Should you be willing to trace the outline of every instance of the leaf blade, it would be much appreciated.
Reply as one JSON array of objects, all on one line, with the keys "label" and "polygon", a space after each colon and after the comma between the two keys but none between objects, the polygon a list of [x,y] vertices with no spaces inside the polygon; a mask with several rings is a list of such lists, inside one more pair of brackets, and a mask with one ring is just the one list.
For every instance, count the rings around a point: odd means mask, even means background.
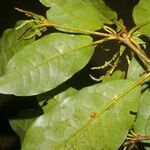
[{"label": "leaf blade", "polygon": [[[68,79],[76,72],[82,68],[89,60],[93,53],[94,47],[95,46],[91,46],[93,42],[89,36],[79,35],[71,35],[58,33],[54,33],[46,36],[43,38],[25,47],[14,56],[9,62],[7,66],[5,75],[0,78],[0,92],[5,94],[26,95],[34,95],[45,92],[57,86]],[[66,66],[68,67],[66,70]]]},{"label": "leaf blade", "polygon": [[111,20],[112,19],[117,19],[117,13],[112,10],[107,6],[103,0],[83,0],[87,3],[88,3],[98,10],[101,15],[105,16],[105,18],[107,18]]},{"label": "leaf blade", "polygon": [[24,22],[26,21],[21,20],[23,21],[18,21],[15,26],[16,27],[5,30],[3,34],[1,39],[0,40],[0,75],[3,75],[5,71],[5,68],[9,60],[19,51],[25,46],[29,44],[35,40],[35,38],[33,37],[30,39],[24,39],[26,34],[28,30],[33,24],[34,23],[27,24],[27,25],[22,27],[22,28],[17,29],[15,28]]},{"label": "leaf blade", "polygon": [[[46,6],[51,8],[47,11],[47,18],[51,20],[55,23],[58,24],[68,26],[79,29],[83,29],[93,31],[100,29],[103,25],[105,23],[111,24],[112,22],[102,14],[94,7],[87,3],[81,0],[73,0],[75,1],[66,0],[65,3],[61,0],[40,0],[41,3]],[[58,28],[59,30],[64,31],[70,32],[69,30],[68,29]],[[73,31],[71,29],[71,33],[76,31]]]},{"label": "leaf blade", "polygon": [[[149,13],[150,15],[150,5],[148,5],[147,0],[140,0],[139,2],[135,7],[133,11],[133,18],[136,25],[142,25],[144,26],[141,26],[140,31],[141,32],[147,36],[150,36],[150,18]],[[146,24],[144,25],[142,24]]]},{"label": "leaf blade", "polygon": [[9,119],[9,124],[10,122],[11,126],[16,133],[17,133],[20,138],[21,143],[23,143],[23,140],[26,132],[30,125],[33,123],[37,116],[41,115],[42,113],[41,109],[39,108],[31,108],[33,109],[29,109],[23,110],[16,116],[11,119]]},{"label": "leaf blade", "polygon": [[[23,144],[23,149],[29,149],[34,148],[35,150],[44,148],[45,149],[70,149],[74,148],[79,149],[110,149],[112,148],[117,149],[121,144],[125,138],[127,134],[128,130],[132,125],[134,117],[129,114],[129,110],[137,111],[139,99],[140,91],[139,87],[130,92],[121,99],[117,104],[110,108],[108,106],[112,100],[112,98],[120,92],[121,92],[133,82],[119,81],[120,80],[96,85],[83,89],[77,94],[61,101],[57,101],[58,105],[51,110],[49,109],[51,113],[48,112],[42,116],[38,118],[27,132],[25,140]],[[37,134],[42,136],[35,139],[34,145],[31,140],[36,136],[37,138]],[[134,106],[133,107],[133,102],[136,102]]]},{"label": "leaf blade", "polygon": [[139,109],[136,120],[134,127],[135,132],[142,135],[146,135],[149,136],[150,134],[150,129],[149,131],[150,127],[149,129],[150,125],[149,127],[150,123],[150,101],[149,103],[150,91],[148,90],[146,90],[142,95],[140,108]]},{"label": "leaf blade", "polygon": [[137,80],[144,71],[143,67],[142,67],[138,61],[137,61],[135,57],[133,57],[129,65],[127,76],[127,78],[133,80]]}]

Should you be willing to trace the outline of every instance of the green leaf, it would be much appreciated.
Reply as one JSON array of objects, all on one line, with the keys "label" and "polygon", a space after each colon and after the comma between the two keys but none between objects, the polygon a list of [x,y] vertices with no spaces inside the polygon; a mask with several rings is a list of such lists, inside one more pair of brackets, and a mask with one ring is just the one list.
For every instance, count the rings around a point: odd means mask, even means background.
[{"label": "green leaf", "polygon": [[114,80],[124,79],[125,77],[125,72],[124,71],[116,70],[112,75],[108,74],[105,75],[103,79],[103,82],[106,82]]},{"label": "green leaf", "polygon": [[5,72],[5,68],[10,59],[18,52],[24,47],[34,41],[33,37],[32,39],[24,40],[23,39],[19,40],[12,46],[4,51],[0,58],[1,58],[0,61],[1,74],[2,76]]},{"label": "green leaf", "polygon": [[26,32],[33,24],[34,23],[26,24],[28,25],[21,27],[23,28],[16,29],[14,29],[25,21],[20,21],[18,22],[17,22],[15,27],[11,29],[7,29],[3,34],[1,39],[0,40],[0,75],[3,75],[4,74],[4,70],[6,66],[6,65],[11,58],[19,51],[25,46],[34,41],[35,39],[34,37],[30,39],[23,39],[26,37],[24,36]]},{"label": "green leaf", "polygon": [[140,98],[140,88],[138,87],[132,90],[122,97],[115,102],[112,102],[114,97],[116,98],[120,94],[127,89],[134,82],[125,80],[118,80],[114,81],[101,84],[97,84],[93,86],[85,88],[81,90],[76,94],[72,96],[59,100],[55,98],[55,104],[52,108],[51,105],[45,114],[36,119],[36,120],[28,130],[22,147],[24,150],[28,149],[39,150],[46,149],[44,150],[55,149],[80,149],[78,150],[87,149],[100,149],[98,150],[107,149],[118,149],[121,144],[124,140],[127,134],[133,123],[135,117],[129,113],[132,111],[137,111],[138,106]]},{"label": "green leaf", "polygon": [[133,11],[133,18],[136,25],[141,25],[145,24],[145,25],[141,27],[140,31],[147,36],[150,36],[150,14],[149,16],[150,12],[150,6],[147,0],[140,0],[139,2],[135,7]]},{"label": "green leaf", "polygon": [[134,127],[135,132],[138,134],[145,135],[149,136],[150,134],[150,90],[146,90],[142,95],[140,107],[137,115],[136,121]]},{"label": "green leaf", "polygon": [[19,135],[21,142],[22,144],[26,133],[28,129],[39,115],[43,114],[43,112],[45,113],[51,109],[51,111],[53,107],[57,104],[56,100],[57,98],[57,101],[60,101],[70,96],[75,94],[76,92],[77,94],[77,90],[73,88],[70,88],[68,89],[62,93],[58,95],[55,96],[55,98],[51,98],[45,106],[33,108],[31,109],[27,109],[23,110],[16,116],[9,120],[9,122],[11,125],[11,126],[15,132]]},{"label": "green leaf", "polygon": [[135,80],[139,78],[140,76],[144,71],[144,69],[143,68],[135,58],[133,58],[130,63],[129,66],[128,73],[127,74],[127,78],[130,79]]},{"label": "green leaf", "polygon": [[33,27],[33,23],[28,24],[18,29],[15,28],[19,26],[24,22],[26,21],[18,21],[15,26],[16,27],[5,30],[3,34],[2,35],[1,39],[0,40],[0,56],[1,54],[1,53],[5,51],[7,49],[11,47],[17,42],[18,42],[18,40],[22,38],[23,39],[26,37],[24,36],[28,28],[29,29],[32,25]]},{"label": "green leaf", "polygon": [[48,104],[46,104],[43,108],[44,113],[45,115],[48,111],[50,113],[51,110],[52,112],[54,107],[55,109],[55,105],[59,105],[57,104],[59,103],[65,99],[69,97],[78,93],[78,90],[75,89],[70,87],[70,88],[59,94],[58,94],[50,99],[49,101],[48,99]]},{"label": "green leaf", "polygon": [[21,50],[11,59],[7,65],[5,75],[0,78],[0,93],[20,95],[22,96],[27,95],[34,95],[39,94],[45,92],[54,88],[71,77],[75,73],[85,66],[93,54],[94,46],[89,46],[93,43],[91,38],[89,36],[81,35],[71,35],[59,33],[55,33],[46,36],[43,38],[32,43],[25,47]]},{"label": "green leaf", "polygon": [[137,31],[136,34],[135,32],[132,36],[132,39],[138,44],[142,46],[143,46],[144,49],[146,49],[146,42],[144,41],[140,38],[141,34],[139,32],[139,35]]},{"label": "green leaf", "polygon": [[9,122],[11,125],[11,126],[15,132],[19,135],[21,142],[22,143],[23,143],[24,137],[26,132],[32,123],[33,123],[37,116],[41,114],[41,113],[40,109],[36,108],[35,110],[35,108],[33,109],[22,110],[16,117],[15,115],[15,118],[9,120]]},{"label": "green leaf", "polygon": [[112,10],[110,10],[112,9],[108,7],[103,0],[83,0],[87,3],[88,3],[99,11],[100,15],[104,16],[106,18],[111,20],[112,19],[117,19],[117,13]]},{"label": "green leaf", "polygon": [[[102,13],[90,4],[81,0],[65,0],[65,2],[61,0],[40,0],[43,4],[44,5],[51,8],[47,11],[47,18],[53,22],[57,24],[68,26],[78,29],[82,29],[87,30],[94,31],[99,29],[102,28],[102,27],[104,23],[108,24],[112,24],[111,20],[108,20],[111,18],[106,16]],[[58,28],[60,30],[64,31],[68,31],[68,29]],[[104,5],[104,3],[100,4],[102,5],[106,8]],[[71,32],[73,32],[72,30]]]}]

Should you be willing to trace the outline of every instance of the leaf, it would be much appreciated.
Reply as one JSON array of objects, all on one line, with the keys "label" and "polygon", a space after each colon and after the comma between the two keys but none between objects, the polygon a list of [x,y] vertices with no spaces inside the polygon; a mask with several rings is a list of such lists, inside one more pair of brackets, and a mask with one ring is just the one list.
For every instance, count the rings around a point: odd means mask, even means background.
[{"label": "leaf", "polygon": [[137,111],[139,101],[140,97],[140,88],[138,87],[132,90],[125,95],[115,103],[111,104],[114,96],[117,96],[128,88],[133,82],[126,80],[117,80],[101,84],[97,84],[93,86],[84,88],[74,95],[60,100],[55,98],[56,105],[52,108],[51,105],[45,114],[36,119],[36,120],[28,130],[23,144],[23,150],[30,149],[36,150],[63,149],[100,149],[98,150],[107,149],[118,149],[121,144],[124,140],[127,134],[128,130],[132,125],[135,117],[129,113],[132,111]]},{"label": "leaf", "polygon": [[105,75],[103,81],[104,82],[106,82],[114,80],[124,79],[125,77],[125,72],[124,71],[116,70],[112,75],[108,74]]},{"label": "leaf", "polygon": [[4,51],[2,55],[1,54],[0,65],[1,71],[1,75],[3,75],[5,71],[5,68],[10,59],[18,52],[24,47],[34,41],[33,37],[32,39],[24,40],[23,39],[19,40],[17,41],[19,42],[17,42],[12,46]]},{"label": "leaf", "polygon": [[149,136],[150,134],[150,98],[149,100],[150,96],[150,90],[146,90],[142,95],[140,107],[137,115],[136,121],[134,127],[135,132],[138,134],[145,135]]},{"label": "leaf", "polygon": [[[87,30],[94,31],[99,29],[102,28],[102,27],[104,23],[108,24],[112,24],[112,23],[109,17],[105,16],[104,13],[100,13],[100,11],[96,8],[87,3],[82,0],[75,0],[69,1],[71,0],[65,0],[65,2],[61,0],[40,0],[41,3],[46,6],[51,8],[47,11],[47,18],[53,22],[57,24],[68,26],[78,29],[82,29]],[[61,28],[57,28],[62,31],[70,31],[67,29]],[[104,5],[104,3],[101,4]],[[106,8],[105,5],[104,7]],[[73,32],[72,30],[71,32]]]},{"label": "leaf", "polygon": [[10,29],[7,29],[3,34],[1,39],[0,40],[0,75],[3,75],[4,74],[4,70],[6,66],[6,65],[11,58],[19,51],[21,50],[21,48],[27,45],[35,40],[35,38],[34,37],[30,39],[25,39],[27,40],[23,39],[26,37],[24,36],[26,31],[27,30],[34,24],[32,23],[28,24],[19,29],[15,29],[16,25],[17,26],[18,26],[24,22],[25,21],[19,21],[17,22],[15,27]]},{"label": "leaf", "polygon": [[144,49],[146,49],[146,42],[144,41],[142,41],[144,40],[140,38],[141,34],[139,33],[138,35],[138,31],[132,35],[132,39],[138,44],[142,46],[143,46]]},{"label": "leaf", "polygon": [[140,75],[144,72],[144,69],[143,68],[135,58],[135,56],[131,61],[129,65],[127,76],[128,80],[129,79],[135,80],[138,79]]},{"label": "leaf", "polygon": [[15,117],[15,118],[9,120],[9,122],[11,125],[11,126],[15,132],[19,135],[21,142],[22,144],[23,142],[23,140],[26,132],[32,123],[33,123],[37,116],[41,114],[41,110],[39,108],[37,109],[38,108],[35,108],[31,109],[23,110],[16,116]]},{"label": "leaf", "polygon": [[71,35],[59,33],[55,33],[46,36],[43,38],[32,43],[25,47],[16,54],[9,62],[7,66],[5,75],[0,78],[0,93],[20,95],[20,96],[29,95],[34,95],[39,94],[45,92],[54,88],[71,77],[75,73],[85,66],[93,54],[94,46],[89,46],[93,43],[91,38],[89,36],[79,35]]},{"label": "leaf", "polygon": [[7,49],[11,47],[17,42],[18,42],[19,39],[22,38],[24,39],[25,36],[24,35],[28,28],[29,29],[32,25],[33,27],[33,23],[27,24],[28,25],[21,27],[23,28],[15,29],[15,28],[19,26],[21,25],[19,24],[21,24],[25,21],[18,21],[15,26],[16,27],[5,30],[3,34],[2,35],[1,39],[0,40],[0,54],[6,50]]},{"label": "leaf", "polygon": [[147,36],[150,36],[150,14],[149,16],[150,12],[150,5],[149,5],[147,0],[140,0],[139,2],[135,7],[133,11],[133,18],[136,25],[141,25],[145,24],[145,25],[141,27],[140,31]]},{"label": "leaf", "polygon": [[70,88],[59,94],[58,94],[50,99],[49,101],[48,99],[48,104],[45,104],[47,105],[43,107],[44,114],[46,114],[47,112],[51,113],[49,112],[52,111],[55,105],[59,104],[58,103],[59,101],[59,103],[63,100],[78,93],[78,90],[75,89],[71,87]]},{"label": "leaf", "polygon": [[108,7],[103,0],[83,0],[87,3],[88,3],[99,11],[100,14],[106,18],[111,20],[112,19],[117,19],[117,13],[115,11],[111,10],[112,9]]},{"label": "leaf", "polygon": [[[11,125],[11,126],[15,132],[19,135],[21,142],[22,143],[23,143],[24,137],[28,129],[39,115],[41,115],[44,112],[45,113],[50,110],[50,108],[54,107],[57,103],[54,98],[51,98],[45,106],[32,108],[33,109],[26,109],[21,111],[18,115],[13,118],[9,120],[9,122]],[[75,94],[76,92],[77,94],[77,90],[73,88],[69,88],[69,89],[60,94],[55,96],[57,100],[61,100]],[[42,111],[43,108],[43,112]]]}]

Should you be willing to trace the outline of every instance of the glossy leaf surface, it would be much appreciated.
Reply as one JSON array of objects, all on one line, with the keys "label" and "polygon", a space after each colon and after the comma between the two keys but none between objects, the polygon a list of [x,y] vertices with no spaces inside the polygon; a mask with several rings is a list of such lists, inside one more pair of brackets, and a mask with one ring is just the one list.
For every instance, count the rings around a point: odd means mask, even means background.
[{"label": "glossy leaf surface", "polygon": [[[113,23],[109,20],[111,18],[107,17],[107,16],[106,12],[105,14],[101,12],[95,7],[89,3],[86,2],[82,0],[65,0],[65,2],[61,0],[40,0],[42,3],[44,5],[51,8],[47,11],[47,18],[53,22],[58,24],[72,27],[77,29],[81,29],[93,31],[100,29],[103,25],[105,23],[109,24]],[[98,3],[101,5],[100,8],[107,8],[105,4],[103,3]],[[59,30],[65,31],[69,31],[67,29],[59,28]],[[109,12],[111,12],[110,9]],[[70,31],[73,32],[73,31],[74,30]]]},{"label": "glossy leaf surface", "polygon": [[101,15],[108,19],[117,19],[117,13],[112,10],[107,6],[103,0],[84,0],[85,2],[90,4],[92,6],[98,10]]},{"label": "glossy leaf surface", "polygon": [[36,120],[32,125],[27,132],[23,146],[24,150],[28,149],[39,150],[46,149],[44,150],[55,149],[96,149],[100,150],[105,149],[118,149],[121,144],[124,140],[128,132],[132,125],[133,121],[135,117],[129,113],[132,111],[137,111],[138,106],[140,98],[140,88],[138,87],[131,91],[125,95],[120,99],[112,104],[113,98],[119,95],[133,83],[132,81],[116,80],[117,81],[108,82],[103,84],[99,84],[89,87],[85,88],[81,90],[76,94],[72,96],[65,98],[60,98],[55,97],[53,102],[56,105],[50,105],[45,114],[36,119]]},{"label": "glossy leaf surface", "polygon": [[135,7],[133,11],[133,18],[136,25],[145,25],[143,26],[142,26],[140,30],[142,33],[143,34],[148,35],[146,36],[150,36],[150,14],[149,16],[150,12],[150,6],[148,0],[140,0],[139,2]]},{"label": "glossy leaf surface", "polygon": [[137,60],[134,58],[133,58],[130,63],[129,66],[127,76],[128,79],[137,80],[144,71],[144,70]]},{"label": "glossy leaf surface", "polygon": [[148,90],[147,90],[143,93],[141,103],[137,116],[137,118],[135,124],[134,129],[137,134],[145,135],[149,136],[150,134],[150,91]]},{"label": "glossy leaf surface", "polygon": [[15,27],[10,29],[8,29],[3,33],[1,38],[0,41],[0,75],[4,74],[5,68],[9,60],[19,51],[25,46],[34,41],[36,39],[33,37],[30,39],[25,39],[25,34],[26,36],[27,30],[34,24],[32,23],[28,24],[18,29],[15,28],[20,25],[25,21],[20,21],[18,22],[17,22]]},{"label": "glossy leaf surface", "polygon": [[92,45],[92,40],[89,36],[79,35],[71,35],[59,33],[55,33],[45,36],[45,37],[30,44],[22,49],[11,59],[7,65],[5,75],[0,78],[0,93],[20,95],[34,95],[42,93],[52,89],[68,79],[75,73],[85,66],[93,54],[94,46],[89,46]]}]

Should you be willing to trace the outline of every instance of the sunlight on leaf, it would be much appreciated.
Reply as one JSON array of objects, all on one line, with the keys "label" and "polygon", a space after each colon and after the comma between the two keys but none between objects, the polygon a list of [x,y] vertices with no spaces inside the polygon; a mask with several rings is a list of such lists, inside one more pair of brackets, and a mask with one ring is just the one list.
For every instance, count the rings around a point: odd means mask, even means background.
[{"label": "sunlight on leaf", "polygon": [[18,21],[16,24],[16,26],[14,28],[5,30],[0,40],[0,75],[4,74],[5,68],[9,60],[19,51],[25,46],[34,41],[35,39],[34,37],[30,39],[25,39],[27,40],[23,39],[26,37],[24,36],[26,32],[33,24],[33,23],[28,24],[19,29],[14,29],[18,26],[24,22],[25,21]]},{"label": "sunlight on leaf", "polygon": [[85,2],[90,4],[91,5],[95,8],[98,9],[99,13],[103,16],[108,19],[117,19],[117,13],[109,8],[105,3],[103,0],[84,0]]},{"label": "sunlight on leaf", "polygon": [[[113,23],[109,20],[109,16],[108,18],[95,7],[91,6],[92,5],[88,3],[83,1],[84,0],[65,0],[65,2],[61,0],[40,0],[42,3],[44,5],[51,8],[47,11],[47,18],[53,22],[58,24],[63,25],[70,26],[79,29],[83,29],[93,31],[97,30],[101,28],[102,28],[103,24],[109,24]],[[57,28],[60,30],[64,31],[68,31],[68,30],[61,28]],[[103,2],[101,5],[106,8]],[[71,32],[73,32],[72,30]]]},{"label": "sunlight on leaf", "polygon": [[55,33],[45,36],[45,37],[30,44],[19,51],[9,62],[6,67],[5,75],[0,78],[0,93],[20,95],[22,96],[27,95],[34,95],[39,94],[45,92],[54,88],[71,77],[75,73],[85,66],[88,62],[93,54],[94,46],[89,46],[93,44],[92,40],[89,36],[79,35],[71,35],[59,33]]},{"label": "sunlight on leaf", "polygon": [[140,25],[145,24],[145,25],[141,27],[140,31],[147,36],[150,36],[150,6],[148,0],[140,0],[139,2],[135,7],[133,11],[133,18],[136,25]]},{"label": "sunlight on leaf", "polygon": [[133,82],[125,80],[117,80],[101,84],[97,84],[93,86],[85,88],[81,90],[76,94],[72,96],[65,98],[64,96],[61,100],[54,96],[55,101],[55,105],[50,105],[45,114],[36,119],[36,120],[32,125],[27,132],[23,145],[24,150],[28,149],[39,150],[46,149],[44,150],[55,149],[100,149],[98,150],[107,149],[118,149],[124,140],[127,134],[133,123],[135,116],[130,114],[130,111],[136,112],[138,108],[139,104],[140,96],[140,87],[135,88],[129,92],[118,101],[110,107],[108,108],[114,97],[121,93],[129,87]]},{"label": "sunlight on leaf", "polygon": [[135,80],[139,78],[140,76],[144,71],[144,70],[137,60],[136,61],[135,56],[131,61],[129,65],[127,76],[128,80],[129,79]]}]

